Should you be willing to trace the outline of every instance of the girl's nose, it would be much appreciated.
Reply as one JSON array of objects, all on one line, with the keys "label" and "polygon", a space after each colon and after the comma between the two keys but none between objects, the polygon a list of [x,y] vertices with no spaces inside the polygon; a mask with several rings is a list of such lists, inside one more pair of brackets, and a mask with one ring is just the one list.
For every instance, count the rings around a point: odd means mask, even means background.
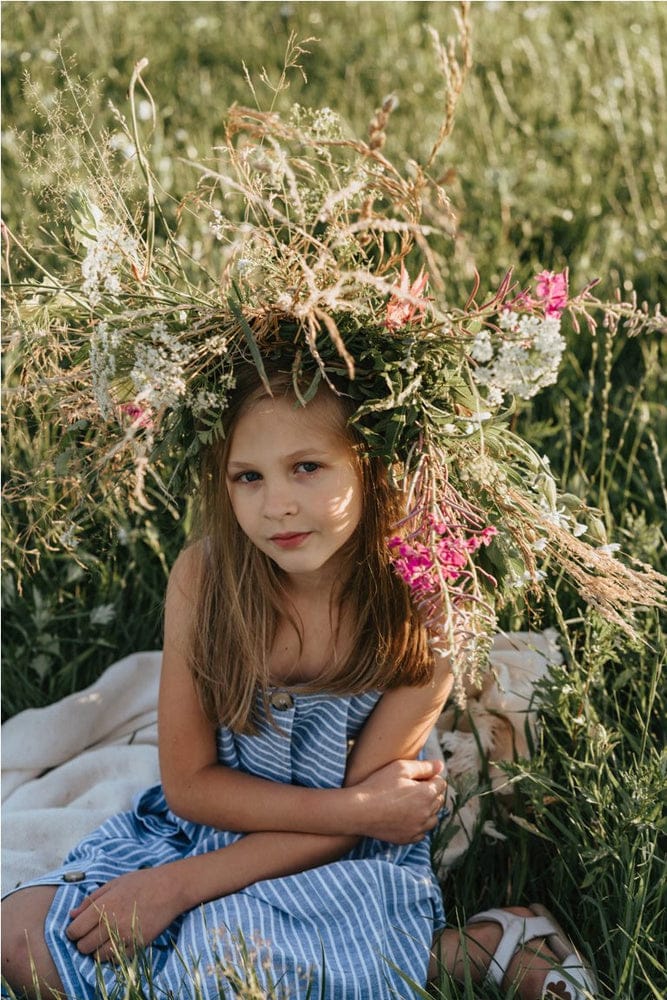
[{"label": "girl's nose", "polygon": [[264,498],[264,517],[275,519],[295,514],[297,511],[297,504],[296,499],[292,491],[287,484],[266,484]]}]

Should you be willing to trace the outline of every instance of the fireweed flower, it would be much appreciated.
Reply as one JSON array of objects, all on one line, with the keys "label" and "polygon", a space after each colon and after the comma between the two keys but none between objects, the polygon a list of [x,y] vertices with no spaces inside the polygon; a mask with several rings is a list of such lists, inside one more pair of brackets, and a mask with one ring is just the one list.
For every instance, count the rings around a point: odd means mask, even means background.
[{"label": "fireweed flower", "polygon": [[[420,535],[428,537],[429,545],[417,539],[403,539],[397,536],[392,537],[388,543],[391,554],[390,558],[393,568],[409,587],[418,602],[441,592],[443,584],[456,584],[466,574],[472,553],[491,543],[498,531],[491,525],[467,537],[431,515],[426,519],[426,524]],[[463,597],[464,591],[460,584],[459,595]]]},{"label": "fireweed flower", "polygon": [[559,317],[568,304],[568,281],[567,270],[559,273],[544,271],[536,276],[536,294],[543,304],[546,315]]},{"label": "fireweed flower", "polygon": [[121,406],[121,412],[130,420],[132,424],[139,428],[152,429],[154,425],[150,410],[138,403],[128,403]]},{"label": "fireweed flower", "polygon": [[390,331],[395,332],[412,322],[421,320],[430,301],[427,297],[421,296],[428,282],[428,274],[422,269],[415,280],[411,285],[408,273],[402,262],[400,280],[394,286],[391,297],[387,305],[385,325]]}]

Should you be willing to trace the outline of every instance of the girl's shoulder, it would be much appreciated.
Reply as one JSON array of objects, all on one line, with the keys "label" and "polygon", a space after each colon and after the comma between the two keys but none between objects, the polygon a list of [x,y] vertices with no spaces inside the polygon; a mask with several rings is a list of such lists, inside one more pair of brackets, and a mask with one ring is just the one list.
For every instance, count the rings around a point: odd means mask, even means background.
[{"label": "girl's shoulder", "polygon": [[199,589],[207,551],[206,540],[197,540],[182,549],[173,565],[169,576],[168,597],[175,592],[180,592],[191,599],[195,597]]}]

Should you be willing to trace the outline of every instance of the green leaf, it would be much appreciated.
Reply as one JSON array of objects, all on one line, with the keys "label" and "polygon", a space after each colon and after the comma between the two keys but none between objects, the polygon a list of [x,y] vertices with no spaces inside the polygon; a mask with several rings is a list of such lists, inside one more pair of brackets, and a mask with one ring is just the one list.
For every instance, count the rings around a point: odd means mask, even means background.
[{"label": "green leaf", "polygon": [[272,395],[271,387],[266,374],[261,354],[254,335],[238,304],[230,297],[227,300],[230,309],[238,323],[243,333],[250,350],[260,378],[268,393]]}]

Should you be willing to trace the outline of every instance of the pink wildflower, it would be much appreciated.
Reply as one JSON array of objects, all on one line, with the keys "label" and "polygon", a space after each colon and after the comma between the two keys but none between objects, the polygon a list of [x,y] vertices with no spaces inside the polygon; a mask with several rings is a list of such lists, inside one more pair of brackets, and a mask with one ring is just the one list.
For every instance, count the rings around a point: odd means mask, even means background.
[{"label": "pink wildflower", "polygon": [[476,535],[468,539],[467,545],[470,551],[475,551],[483,545],[488,546],[497,534],[497,529],[493,526],[487,526]]},{"label": "pink wildflower", "polygon": [[409,275],[402,262],[400,281],[393,286],[392,295],[387,306],[385,325],[390,331],[395,332],[414,320],[421,320],[430,300],[422,295],[428,282],[428,277],[423,268],[414,282],[410,284]]},{"label": "pink wildflower", "polygon": [[389,539],[389,546],[392,551],[392,564],[397,573],[418,597],[434,592],[438,589],[437,578],[433,558],[426,546],[418,542],[412,544],[397,537]]},{"label": "pink wildflower", "polygon": [[437,521],[432,515],[426,519],[429,525],[439,537],[430,547],[418,541],[406,541],[397,536],[390,539],[388,544],[392,553],[391,558],[393,568],[409,587],[417,600],[423,600],[426,596],[439,592],[443,580],[454,584],[464,573],[471,553],[491,542],[497,531],[495,527],[490,526],[467,538],[460,537],[446,523]]},{"label": "pink wildflower", "polygon": [[127,416],[133,425],[140,428],[149,429],[153,429],[153,422],[150,410],[136,403],[127,403],[121,405],[121,410],[124,415]]},{"label": "pink wildflower", "polygon": [[544,307],[546,316],[560,317],[568,302],[568,281],[567,270],[559,273],[543,271],[536,276],[536,292]]}]

